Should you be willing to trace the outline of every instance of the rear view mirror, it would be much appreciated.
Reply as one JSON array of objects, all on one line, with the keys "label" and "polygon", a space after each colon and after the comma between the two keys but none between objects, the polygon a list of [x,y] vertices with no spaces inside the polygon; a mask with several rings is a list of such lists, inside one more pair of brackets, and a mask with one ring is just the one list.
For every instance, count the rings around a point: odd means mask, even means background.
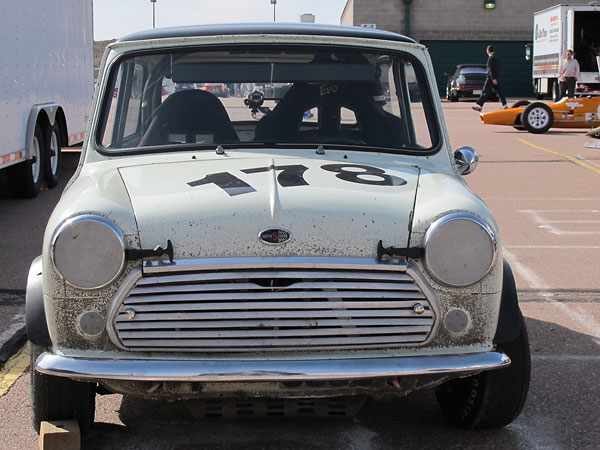
[{"label": "rear view mirror", "polygon": [[468,146],[464,146],[457,149],[454,153],[454,162],[456,166],[458,172],[462,175],[467,175],[473,172],[477,166],[479,160],[479,156],[477,152],[473,147]]}]

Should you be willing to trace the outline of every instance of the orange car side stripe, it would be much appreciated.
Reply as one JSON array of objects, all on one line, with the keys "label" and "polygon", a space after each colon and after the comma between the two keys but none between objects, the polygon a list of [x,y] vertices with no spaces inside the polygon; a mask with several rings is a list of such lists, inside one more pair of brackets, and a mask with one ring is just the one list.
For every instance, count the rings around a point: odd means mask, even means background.
[{"label": "orange car side stripe", "polygon": [[588,169],[600,175],[600,169],[593,166],[570,155],[565,154],[549,149],[536,145],[524,139],[519,138],[518,141],[529,146],[555,155],[560,156],[580,166]]}]

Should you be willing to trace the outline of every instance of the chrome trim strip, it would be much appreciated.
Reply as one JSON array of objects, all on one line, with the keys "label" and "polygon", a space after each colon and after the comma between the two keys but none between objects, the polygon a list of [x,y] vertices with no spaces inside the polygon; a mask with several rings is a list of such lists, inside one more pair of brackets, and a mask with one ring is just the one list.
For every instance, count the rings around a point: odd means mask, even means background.
[{"label": "chrome trim strip", "polygon": [[317,380],[341,380],[433,374],[457,374],[475,372],[500,368],[510,364],[510,357],[497,351],[484,353],[461,355],[447,355],[387,358],[286,361],[279,360],[269,361],[217,361],[195,360],[123,360],[74,358],[45,353],[39,356],[35,364],[35,369],[44,374],[92,381],[111,380],[144,381],[148,380],[186,382],[200,381],[205,382],[227,381],[232,382],[262,381]]},{"label": "chrome trim strip", "polygon": [[403,271],[407,270],[407,264],[387,264],[377,263],[374,258],[317,257],[238,257],[234,258],[210,258],[183,260],[176,260],[171,263],[167,261],[146,261],[143,267],[143,272],[148,274],[174,272],[219,270],[228,269],[254,269],[279,268],[304,269],[308,268],[317,269],[349,269]]}]

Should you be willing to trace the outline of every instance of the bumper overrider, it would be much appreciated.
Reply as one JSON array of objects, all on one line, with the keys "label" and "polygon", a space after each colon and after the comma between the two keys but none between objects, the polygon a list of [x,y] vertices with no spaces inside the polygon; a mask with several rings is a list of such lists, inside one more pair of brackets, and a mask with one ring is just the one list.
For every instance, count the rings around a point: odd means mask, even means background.
[{"label": "bumper overrider", "polygon": [[36,370],[47,375],[60,376],[89,381],[114,380],[141,381],[217,382],[274,381],[343,380],[394,377],[398,376],[448,374],[450,375],[467,374],[505,367],[510,364],[510,358],[502,352],[487,352],[478,354],[383,358],[289,361],[285,360],[265,361],[208,361],[188,360],[178,361],[156,360],[113,360],[74,358],[45,353],[39,356],[35,364]]}]

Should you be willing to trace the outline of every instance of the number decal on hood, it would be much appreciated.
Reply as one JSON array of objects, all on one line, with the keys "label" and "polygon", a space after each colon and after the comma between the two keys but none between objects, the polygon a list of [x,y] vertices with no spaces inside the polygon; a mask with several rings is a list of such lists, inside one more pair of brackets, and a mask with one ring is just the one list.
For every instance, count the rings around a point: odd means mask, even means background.
[{"label": "number decal on hood", "polygon": [[[377,168],[363,165],[343,164],[329,164],[321,166],[321,169],[328,171],[337,173],[336,177],[345,181],[362,184],[392,186],[400,186],[406,184],[406,180],[392,175],[386,174],[384,170]],[[363,169],[364,171],[360,172],[347,170],[344,169],[349,168]],[[361,177],[365,175],[380,178],[376,180]]]},{"label": "number decal on hood", "polygon": [[[401,186],[407,184],[406,180],[397,176],[386,174],[383,169],[365,165],[345,164],[329,164],[321,166],[323,170],[335,173],[337,178],[352,183],[382,186]],[[253,187],[229,172],[219,172],[221,173],[210,174],[201,179],[186,183],[192,187],[209,184],[215,184],[229,195],[234,196],[257,191]],[[251,174],[267,172],[271,170],[282,171],[277,177],[278,184],[283,187],[289,187],[309,185],[303,176],[308,168],[302,165],[289,165],[273,166],[245,169],[240,170],[246,174]],[[359,171],[346,169],[361,169]]]},{"label": "number decal on hood", "polygon": [[257,191],[242,180],[227,172],[220,172],[222,173],[209,174],[202,179],[187,183],[189,186],[193,187],[208,184],[215,184],[225,191],[231,196],[234,196]]},{"label": "number decal on hood", "polygon": [[245,173],[250,174],[264,172],[271,170],[282,171],[277,178],[278,183],[283,187],[309,185],[303,177],[304,172],[309,169],[302,165],[292,165],[276,166],[272,165],[267,167],[240,170]]}]

